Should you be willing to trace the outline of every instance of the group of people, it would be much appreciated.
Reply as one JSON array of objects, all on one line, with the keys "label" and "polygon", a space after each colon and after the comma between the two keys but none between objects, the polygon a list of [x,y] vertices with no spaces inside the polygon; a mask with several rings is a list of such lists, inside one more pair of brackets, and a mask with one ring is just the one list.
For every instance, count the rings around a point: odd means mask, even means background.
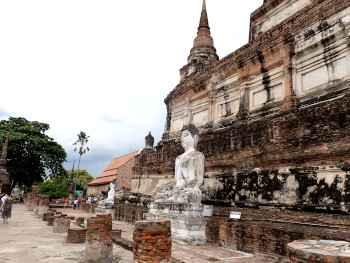
[{"label": "group of people", "polygon": [[[73,204],[74,206],[73,207],[74,209],[78,209],[79,207],[80,202],[80,198],[76,198],[78,199],[74,199]],[[68,206],[68,202],[69,202],[67,198],[64,200],[64,207],[67,208]]]},{"label": "group of people", "polygon": [[3,194],[1,197],[0,202],[0,210],[1,216],[3,219],[3,224],[8,224],[8,218],[11,218],[12,206],[12,200],[13,200],[11,196],[7,194]]}]

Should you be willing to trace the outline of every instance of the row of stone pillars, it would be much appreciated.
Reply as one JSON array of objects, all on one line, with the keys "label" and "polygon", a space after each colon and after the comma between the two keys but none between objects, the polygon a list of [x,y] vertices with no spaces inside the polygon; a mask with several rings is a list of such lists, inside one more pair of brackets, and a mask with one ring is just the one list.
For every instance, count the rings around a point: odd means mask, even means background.
[{"label": "row of stone pillars", "polygon": [[[75,223],[81,227],[71,228],[71,220],[75,219],[53,209],[49,209],[49,196],[42,195],[39,189],[25,195],[25,202],[28,208],[43,217],[43,221],[47,221],[47,225],[53,226],[53,233],[62,233],[67,232],[67,242],[72,243],[85,243],[85,262],[106,262],[113,260],[113,239],[115,235],[120,236],[121,230],[112,230],[112,218],[111,214],[101,214],[91,218],[87,219],[86,229],[84,223],[84,218],[77,218]],[[140,263],[153,262],[161,263],[170,262],[171,254],[171,225],[170,220],[148,220],[144,221],[139,221],[135,223],[135,229],[133,237],[134,241],[133,253],[134,255],[134,262]]]}]

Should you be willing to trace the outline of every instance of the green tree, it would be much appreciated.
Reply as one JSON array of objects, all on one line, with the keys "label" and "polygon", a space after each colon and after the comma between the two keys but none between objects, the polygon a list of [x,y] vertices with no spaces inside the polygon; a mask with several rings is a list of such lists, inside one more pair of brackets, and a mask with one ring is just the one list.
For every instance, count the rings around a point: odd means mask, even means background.
[{"label": "green tree", "polygon": [[41,189],[42,194],[50,196],[51,199],[62,198],[66,197],[68,195],[67,188],[67,184],[63,183],[60,184],[56,184],[50,181],[47,181],[41,184],[36,187],[37,189]]},{"label": "green tree", "polygon": [[47,171],[55,174],[64,170],[62,163],[66,161],[66,153],[62,146],[44,133],[50,128],[48,124],[35,121],[29,121],[21,117],[11,117],[7,120],[0,120],[0,145],[2,149],[7,134],[9,134],[9,145],[7,159],[8,157],[7,169],[10,175],[10,179],[14,179],[14,183],[18,182],[21,185],[31,186],[33,182],[37,181],[40,182],[44,180]]},{"label": "green tree", "polygon": [[[85,143],[86,145],[90,136],[87,136],[87,134],[85,132],[81,131],[79,132],[81,133],[77,134],[78,138],[78,140],[72,144],[77,146],[79,147],[75,147],[74,151],[77,151],[78,149],[79,156],[78,167],[77,174],[79,174],[80,164],[81,159],[82,155],[89,151],[89,147],[86,147],[85,149]],[[76,177],[77,179],[77,176]]]},{"label": "green tree", "polygon": [[[85,170],[79,170],[79,172],[77,171],[73,173],[77,176],[74,179],[74,183],[76,183],[76,190],[83,190],[84,185],[85,185],[90,182],[94,180],[94,177]],[[68,181],[70,177],[72,172],[70,171],[71,170],[67,171],[67,179]]]}]

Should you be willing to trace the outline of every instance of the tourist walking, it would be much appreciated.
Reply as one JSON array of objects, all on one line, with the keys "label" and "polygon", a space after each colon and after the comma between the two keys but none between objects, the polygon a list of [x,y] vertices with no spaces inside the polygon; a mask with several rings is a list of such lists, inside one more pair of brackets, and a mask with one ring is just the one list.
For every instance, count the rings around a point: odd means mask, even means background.
[{"label": "tourist walking", "polygon": [[4,195],[5,194],[0,194],[0,218],[2,215],[2,211],[1,207],[3,202],[2,203],[2,198]]},{"label": "tourist walking", "polygon": [[64,208],[67,208],[68,204],[68,199],[65,199],[64,204]]},{"label": "tourist walking", "polygon": [[8,198],[8,194],[4,194],[1,199],[2,203],[4,203],[4,201]]},{"label": "tourist walking", "polygon": [[77,207],[78,201],[76,198],[74,201],[74,209],[78,208]]},{"label": "tourist walking", "polygon": [[1,204],[2,216],[3,220],[3,224],[8,224],[8,218],[11,218],[12,206],[12,197],[10,196],[8,196],[6,200]]}]

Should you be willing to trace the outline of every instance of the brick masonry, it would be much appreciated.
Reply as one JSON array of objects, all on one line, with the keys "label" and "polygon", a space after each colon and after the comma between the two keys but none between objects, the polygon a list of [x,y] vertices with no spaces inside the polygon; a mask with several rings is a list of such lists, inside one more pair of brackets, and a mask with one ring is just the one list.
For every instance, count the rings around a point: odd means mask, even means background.
[{"label": "brick masonry", "polygon": [[134,255],[134,262],[140,263],[151,262],[162,262],[160,263],[170,262],[171,254],[171,225],[170,220],[147,220],[143,221],[137,221],[135,224],[135,228],[133,236],[134,243],[134,247],[133,251]]},{"label": "brick masonry", "polygon": [[53,217],[49,217],[47,220],[47,225],[49,226],[53,226],[53,225],[55,218]]},{"label": "brick masonry", "polygon": [[45,221],[48,221],[49,218],[53,218],[54,214],[54,212],[45,212],[47,213],[43,213],[43,219],[41,220]]},{"label": "brick masonry", "polygon": [[92,204],[84,203],[81,202],[79,205],[79,209],[87,213],[94,214],[95,214],[95,209],[97,206],[97,204],[95,203]]},{"label": "brick masonry", "polygon": [[143,215],[144,213],[148,213],[148,208],[145,206],[140,206],[129,204],[117,204],[119,205],[115,205],[115,219],[118,220],[126,222],[135,223],[136,221],[140,221],[144,219]]},{"label": "brick masonry", "polygon": [[[287,257],[287,244],[295,240],[302,239],[309,239],[344,240],[350,242],[350,216],[342,214],[330,214],[299,211],[282,210],[272,207],[246,208],[214,206],[213,216],[208,219],[206,230],[206,238],[209,243],[215,245],[223,246],[247,252],[257,252],[269,255]],[[122,212],[122,221],[131,222],[142,220],[142,217],[137,217],[149,209],[145,206],[127,204],[126,205],[118,204],[115,209],[118,216],[117,210]],[[241,212],[242,215],[240,220],[228,219],[231,211]]]},{"label": "brick masonry", "polygon": [[86,239],[86,233],[87,229],[85,228],[72,228],[68,229],[68,230],[66,242],[69,243],[85,243]]},{"label": "brick masonry", "polygon": [[130,190],[131,186],[131,179],[133,175],[132,168],[134,167],[135,163],[135,158],[133,157],[123,165],[118,168],[118,172],[116,180],[116,191],[125,189],[123,188]]},{"label": "brick masonry", "polygon": [[84,224],[84,222],[85,218],[83,217],[77,217],[76,220],[76,224],[80,225],[78,224]]},{"label": "brick masonry", "polygon": [[[298,96],[295,81],[297,68],[292,62],[297,59],[297,37],[304,32],[306,39],[309,27],[318,26],[320,34],[327,35],[322,25],[342,12],[346,13],[350,5],[350,1],[336,0],[316,0],[254,39],[244,46],[211,65],[207,70],[193,74],[184,79],[165,99],[168,116],[167,130],[163,135],[163,140],[156,146],[154,151],[149,151],[136,156],[134,172],[136,182],[148,176],[162,178],[173,175],[175,158],[183,152],[179,141],[174,134],[170,136],[170,124],[173,107],[184,102],[187,97],[193,105],[203,98],[211,99],[214,82],[236,76],[238,84],[233,83],[234,88],[240,89],[240,104],[236,118],[221,120],[215,124],[202,125],[197,149],[205,155],[205,168],[206,174],[203,200],[208,204],[229,205],[233,202],[248,206],[255,205],[277,205],[284,202],[274,197],[274,192],[282,193],[288,179],[283,169],[294,178],[299,187],[295,189],[295,199],[290,199],[290,206],[297,208],[303,206],[307,209],[344,212],[349,211],[350,178],[347,167],[350,160],[350,86],[349,75],[343,79],[330,82],[310,93]],[[250,111],[246,98],[250,96],[240,85],[259,75],[263,78],[262,83],[268,93],[271,88],[268,83],[271,71],[282,69],[285,96],[283,100],[264,104],[259,108]],[[337,167],[345,173],[342,184],[337,183],[341,176],[325,187],[324,181],[316,176],[324,165]],[[252,21],[264,16],[285,0],[268,1],[251,16]],[[325,51],[333,48],[326,36],[316,48]],[[343,40],[349,39],[349,33],[344,33],[347,29],[341,33]],[[308,189],[314,190],[309,196]]]},{"label": "brick masonry", "polygon": [[121,230],[119,229],[113,229],[112,232],[113,239],[116,238],[121,237]]},{"label": "brick masonry", "polygon": [[112,219],[111,214],[100,214],[95,217],[87,219],[87,228],[85,250],[85,260],[90,261],[97,262],[105,260],[112,260],[113,256],[113,250],[112,227]]},{"label": "brick masonry", "polygon": [[40,198],[38,202],[38,215],[42,216],[44,213],[48,212],[49,208],[50,201],[50,197],[46,195],[40,195]]}]

